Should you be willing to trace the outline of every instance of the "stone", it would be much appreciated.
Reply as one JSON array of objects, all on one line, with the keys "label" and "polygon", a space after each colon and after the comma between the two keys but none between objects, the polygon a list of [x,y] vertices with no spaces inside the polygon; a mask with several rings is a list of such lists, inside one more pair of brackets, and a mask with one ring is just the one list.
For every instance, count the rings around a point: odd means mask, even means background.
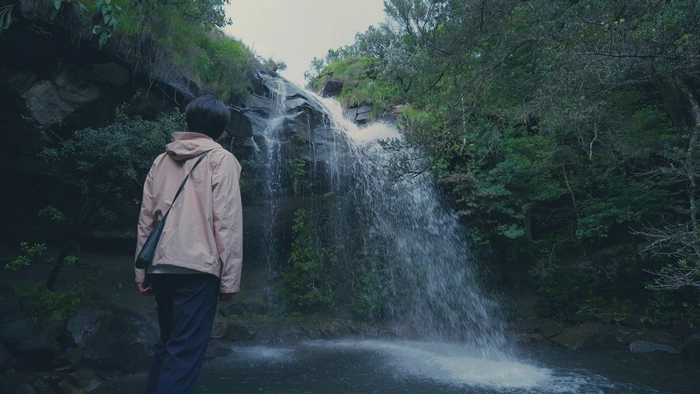
[{"label": "stone", "polygon": [[75,108],[61,99],[56,88],[50,81],[44,80],[38,82],[34,85],[21,97],[25,99],[26,105],[33,118],[44,127],[46,127],[61,121],[75,110]]},{"label": "stone", "polygon": [[10,299],[0,300],[0,318],[0,342],[16,357],[25,359],[34,366],[42,369],[51,368],[50,362],[60,350],[58,342],[52,337],[46,334],[39,325],[38,326],[24,310],[19,303]]},{"label": "stone", "polygon": [[63,69],[54,77],[54,81],[44,80],[39,80],[26,92],[22,96],[29,111],[35,120],[45,127],[61,122],[76,110],[85,104],[98,99],[101,95],[98,87],[92,83],[91,78],[78,70],[72,69]]},{"label": "stone", "polygon": [[655,343],[644,341],[635,341],[630,344],[629,348],[632,353],[644,353],[659,352],[663,352],[671,354],[678,354],[681,352],[671,345]]},{"label": "stone", "polygon": [[373,106],[365,105],[348,109],[345,114],[346,118],[356,123],[361,124],[365,123],[370,120],[371,112],[373,110]]},{"label": "stone", "polygon": [[13,357],[9,350],[2,344],[0,342],[0,374],[12,368],[14,364]]},{"label": "stone", "polygon": [[104,382],[101,378],[97,376],[93,370],[89,369],[83,369],[74,372],[70,374],[70,375],[78,384],[84,391],[88,393],[96,390],[104,386]]},{"label": "stone", "polygon": [[683,346],[682,342],[674,335],[665,331],[651,330],[639,330],[632,334],[629,339],[629,344],[639,341],[643,342],[669,346],[677,351],[681,350]]},{"label": "stone", "polygon": [[157,335],[150,322],[140,315],[132,311],[107,304],[82,307],[74,316],[68,320],[67,329],[68,333],[77,346],[83,349],[83,359],[93,362],[99,367],[120,369],[127,372],[146,367],[150,360],[152,353],[152,345],[157,339]]},{"label": "stone", "polygon": [[679,337],[684,338],[688,337],[694,334],[694,331],[688,321],[684,320],[674,320],[672,324],[672,328],[671,333]]},{"label": "stone", "polygon": [[566,330],[560,334],[553,337],[550,340],[555,343],[566,347],[572,350],[602,350],[619,348],[620,346],[615,330],[613,328],[592,322],[588,322]]},{"label": "stone", "polygon": [[226,329],[224,337],[232,341],[244,341],[253,340],[255,337],[255,333],[251,330],[244,326],[234,323],[230,323]]},{"label": "stone", "polygon": [[696,333],[685,339],[683,349],[683,353],[691,357],[700,358],[700,333]]},{"label": "stone", "polygon": [[320,94],[323,97],[334,97],[340,94],[342,90],[344,85],[347,81],[341,78],[328,78],[321,89]]},{"label": "stone", "polygon": [[95,81],[108,83],[114,86],[121,86],[127,83],[131,79],[130,73],[127,69],[113,62],[106,62],[108,63],[92,64],[92,71]]},{"label": "stone", "polygon": [[543,325],[539,327],[539,330],[542,334],[545,339],[548,339],[560,334],[564,331],[563,330],[562,328],[558,326],[550,324],[543,324]]}]

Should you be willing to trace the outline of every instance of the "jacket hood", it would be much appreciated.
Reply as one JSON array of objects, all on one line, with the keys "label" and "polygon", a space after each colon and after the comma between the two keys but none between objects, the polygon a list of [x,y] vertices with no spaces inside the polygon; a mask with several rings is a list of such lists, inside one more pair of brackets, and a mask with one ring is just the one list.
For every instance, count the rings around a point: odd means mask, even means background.
[{"label": "jacket hood", "polygon": [[177,161],[186,160],[193,157],[198,156],[207,151],[208,151],[221,146],[208,136],[200,133],[190,132],[176,132],[172,134],[173,142],[166,145],[166,152],[171,158]]}]

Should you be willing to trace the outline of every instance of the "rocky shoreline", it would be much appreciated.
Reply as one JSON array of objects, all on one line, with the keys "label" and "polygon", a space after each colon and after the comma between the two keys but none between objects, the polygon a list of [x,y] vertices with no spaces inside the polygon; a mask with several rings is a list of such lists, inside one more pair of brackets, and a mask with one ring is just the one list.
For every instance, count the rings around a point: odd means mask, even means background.
[{"label": "rocky shoreline", "polygon": [[[68,319],[40,327],[24,309],[20,301],[5,297],[0,300],[0,367],[4,371],[0,380],[0,393],[76,394],[101,392],[128,375],[146,371],[149,362],[151,345],[157,336],[153,318],[149,319],[131,309],[111,303],[105,298],[96,295]],[[242,297],[237,301],[220,305],[206,358],[228,357],[232,346],[266,345],[287,346],[310,340],[363,339],[396,339],[398,334],[388,325],[318,316],[269,316],[264,305],[247,301]],[[622,350],[627,349],[633,353],[649,353],[658,352],[693,358],[700,357],[700,334],[683,327],[667,331],[632,326],[629,322],[599,322],[589,321],[576,324],[531,322],[514,323],[505,334],[509,340],[535,346],[561,346],[577,352]]]}]

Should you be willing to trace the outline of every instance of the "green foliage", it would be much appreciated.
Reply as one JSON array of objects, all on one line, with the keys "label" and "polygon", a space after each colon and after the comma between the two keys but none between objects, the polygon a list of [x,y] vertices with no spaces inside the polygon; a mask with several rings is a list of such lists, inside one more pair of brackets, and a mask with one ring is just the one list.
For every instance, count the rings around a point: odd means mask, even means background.
[{"label": "green foliage", "polygon": [[7,5],[0,7],[0,36],[3,31],[8,29],[11,25],[13,20],[12,16],[12,12],[14,8],[14,4],[10,4],[12,5]]},{"label": "green foliage", "polygon": [[337,280],[333,272],[333,268],[336,258],[331,250],[323,245],[317,232],[319,229],[315,228],[308,212],[300,208],[296,213],[294,225],[292,229],[294,238],[291,255],[289,260],[290,268],[283,275],[286,287],[286,297],[293,308],[301,310],[311,311],[328,309],[334,305]]},{"label": "green foliage", "polygon": [[6,264],[4,268],[14,271],[18,269],[29,265],[32,260],[37,258],[41,256],[44,252],[46,248],[45,244],[39,244],[35,243],[30,246],[28,242],[21,242],[20,245],[23,254],[22,254],[10,262],[11,263]]},{"label": "green foliage", "polygon": [[228,0],[197,0],[182,2],[164,2],[156,0],[146,0],[134,2],[127,0],[39,0],[23,7],[24,15],[66,24],[78,37],[93,36],[96,44],[134,65],[135,71],[145,72],[156,78],[171,80],[183,77],[196,80],[203,89],[216,94],[224,99],[245,97],[251,87],[246,74],[254,68],[254,55],[241,43],[223,34],[220,29],[230,24],[231,20],[224,15]]},{"label": "green foliage", "polygon": [[194,51],[198,54],[194,66],[194,73],[197,82],[218,93],[222,100],[227,100],[234,96],[244,96],[249,85],[244,81],[248,81],[247,73],[253,58],[251,54],[242,43],[224,35],[201,35],[197,42],[198,50]]},{"label": "green foliage", "polygon": [[288,161],[288,168],[292,182],[292,186],[294,191],[295,196],[298,196],[304,194],[304,192],[308,190],[310,186],[307,173],[307,164],[306,160],[300,159],[292,159]]},{"label": "green foliage", "polygon": [[91,32],[98,37],[99,47],[104,46],[108,38],[112,36],[117,31],[119,20],[124,17],[120,6],[111,4],[111,0],[96,0],[94,7],[94,12],[102,15],[102,21],[98,24],[94,25]]},{"label": "green foliage", "polygon": [[[646,270],[657,279],[655,288],[695,287],[700,250],[697,183],[700,172],[700,107],[697,102],[700,66],[695,48],[700,47],[700,3],[680,0],[611,2],[598,0],[513,2],[507,1],[391,0],[384,3],[389,22],[357,35],[355,44],[329,51],[324,59],[314,59],[306,78],[318,90],[329,77],[347,80],[339,99],[345,106],[372,103],[380,115],[393,105],[405,104],[399,123],[405,139],[384,144],[398,153],[390,171],[397,178],[430,171],[454,203],[455,210],[469,223],[471,241],[506,275],[529,271],[537,282],[542,299],[561,317],[582,313],[606,317],[601,299],[628,300],[629,291],[644,292],[646,277],[626,277],[626,272]],[[592,258],[599,250],[612,246],[622,246],[630,255],[625,258]],[[571,261],[583,255],[590,264],[571,273]],[[616,309],[626,312],[629,306],[622,300]]]},{"label": "green foliage", "polygon": [[65,320],[75,312],[86,295],[85,291],[81,285],[73,285],[65,290],[50,291],[43,283],[35,281],[25,281],[13,287],[17,296],[22,299],[26,310],[30,315],[35,323],[42,325],[52,322],[61,321]]},{"label": "green foliage", "polygon": [[58,201],[41,211],[57,219],[63,218],[63,212],[71,212],[70,217],[62,225],[66,225],[69,233],[77,235],[97,218],[101,224],[118,217],[122,201],[129,201],[140,198],[142,182],[151,165],[153,158],[162,152],[163,146],[170,141],[170,134],[175,131],[184,129],[184,116],[177,112],[170,115],[162,115],[155,121],[126,116],[126,107],[118,109],[115,122],[98,129],[85,129],[74,132],[72,138],[54,141],[48,137],[45,141],[40,156],[46,160],[55,163],[62,169],[67,188],[74,194],[64,201]]},{"label": "green foliage", "polygon": [[267,68],[274,72],[283,71],[287,69],[287,66],[285,62],[280,60],[274,59],[273,57],[269,57],[271,58],[263,59],[261,57],[262,64]]}]

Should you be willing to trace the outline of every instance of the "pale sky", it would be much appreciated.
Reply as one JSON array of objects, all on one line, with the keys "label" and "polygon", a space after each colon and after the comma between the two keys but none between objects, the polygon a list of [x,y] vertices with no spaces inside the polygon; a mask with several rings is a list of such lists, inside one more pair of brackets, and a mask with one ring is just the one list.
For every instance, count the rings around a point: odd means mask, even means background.
[{"label": "pale sky", "polygon": [[328,49],[334,49],[354,43],[356,33],[366,31],[370,25],[376,26],[384,20],[383,0],[231,0],[226,9],[227,15],[232,19],[233,24],[225,28],[226,33],[241,41],[263,58],[272,58],[286,62],[287,69],[279,73],[285,78],[303,87],[306,83],[302,74],[309,69],[313,57],[324,58]]}]

